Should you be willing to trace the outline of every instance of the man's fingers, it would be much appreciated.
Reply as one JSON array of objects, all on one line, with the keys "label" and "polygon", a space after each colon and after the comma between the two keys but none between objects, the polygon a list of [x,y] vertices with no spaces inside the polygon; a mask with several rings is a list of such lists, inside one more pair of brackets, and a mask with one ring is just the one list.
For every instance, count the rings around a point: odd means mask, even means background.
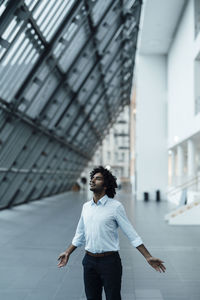
[{"label": "man's fingers", "polygon": [[157,271],[161,273],[161,272],[165,272],[166,268],[163,264],[159,263],[161,264],[155,263],[153,263],[151,264],[153,268]]},{"label": "man's fingers", "polygon": [[165,272],[166,268],[163,264],[165,262],[157,258],[153,258],[149,261],[148,261],[151,266],[157,271],[161,273],[161,272]]},{"label": "man's fingers", "polygon": [[162,264],[158,266],[158,267],[160,271],[161,273],[161,271],[164,272],[165,272],[166,269]]},{"label": "man's fingers", "polygon": [[58,258],[58,260],[65,258],[64,257],[64,255],[60,255]]},{"label": "man's fingers", "polygon": [[162,263],[158,265],[160,266],[160,267],[164,269],[166,269],[166,268]]},{"label": "man's fingers", "polygon": [[56,265],[59,267],[63,267],[67,264],[67,260],[65,256],[64,255],[59,257],[61,259],[59,263]]},{"label": "man's fingers", "polygon": [[58,257],[57,261],[58,260],[62,260],[64,258],[62,257]]},{"label": "man's fingers", "polygon": [[57,266],[60,268],[65,266],[67,264],[58,264]]},{"label": "man's fingers", "polygon": [[58,264],[65,264],[67,262],[62,258]]},{"label": "man's fingers", "polygon": [[165,269],[167,268],[163,265],[161,266]]},{"label": "man's fingers", "polygon": [[155,267],[155,269],[159,272],[161,272],[159,267]]},{"label": "man's fingers", "polygon": [[66,264],[60,263],[56,266],[61,267],[62,267]]},{"label": "man's fingers", "polygon": [[166,269],[165,266],[161,265],[160,268],[161,268],[164,273]]}]

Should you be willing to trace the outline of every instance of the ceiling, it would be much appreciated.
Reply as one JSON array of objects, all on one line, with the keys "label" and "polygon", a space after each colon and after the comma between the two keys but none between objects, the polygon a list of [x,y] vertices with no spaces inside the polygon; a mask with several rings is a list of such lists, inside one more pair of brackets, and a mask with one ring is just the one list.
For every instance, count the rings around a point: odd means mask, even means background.
[{"label": "ceiling", "polygon": [[144,0],[141,20],[140,27],[140,37],[139,50],[140,54],[167,54],[173,39],[176,32],[177,24],[178,26],[184,8],[188,1],[186,0]]}]

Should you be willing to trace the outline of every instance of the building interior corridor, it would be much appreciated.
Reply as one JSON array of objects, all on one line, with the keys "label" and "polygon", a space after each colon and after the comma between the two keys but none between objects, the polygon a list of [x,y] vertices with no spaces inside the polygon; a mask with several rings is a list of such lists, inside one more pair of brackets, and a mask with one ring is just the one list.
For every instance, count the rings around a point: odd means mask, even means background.
[{"label": "building interior corridor", "polygon": [[[85,300],[82,261],[85,252],[83,247],[76,250],[71,256],[67,267],[58,269],[58,255],[71,244],[83,205],[89,198],[90,173],[96,166],[102,166],[116,177],[119,188],[116,197],[125,207],[129,218],[152,255],[163,260],[167,271],[160,274],[150,267],[143,257],[120,231],[120,254],[123,266],[122,300],[200,300],[200,111],[200,0],[0,0],[0,300]],[[118,249],[118,238],[112,246],[106,235],[106,227],[99,226],[94,239],[93,223],[89,221],[93,247],[97,240],[101,246],[88,248],[91,256],[108,256]],[[98,230],[104,229],[102,241]],[[157,259],[158,268],[163,265]],[[112,237],[117,235],[113,230]]]}]

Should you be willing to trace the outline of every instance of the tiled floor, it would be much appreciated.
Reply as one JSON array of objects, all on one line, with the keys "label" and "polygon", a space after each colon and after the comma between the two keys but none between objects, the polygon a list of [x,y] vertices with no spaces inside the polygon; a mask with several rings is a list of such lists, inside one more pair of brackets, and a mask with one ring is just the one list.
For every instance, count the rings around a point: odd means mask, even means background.
[{"label": "tiled floor", "polygon": [[[84,254],[84,249],[77,249],[70,258],[68,266],[62,269],[57,269],[57,257],[70,243],[74,233],[85,198],[84,194],[68,193],[59,196],[34,202],[30,204],[16,207],[10,210],[0,211],[0,300],[75,300],[85,299],[83,286],[81,261]],[[141,202],[134,203],[132,196],[122,191],[118,196],[125,206],[129,217],[143,239],[145,244],[152,254],[164,260],[168,271],[164,274],[157,273],[149,266],[139,252],[131,246],[126,237],[120,233],[121,247],[120,253],[123,265],[122,300],[200,300],[200,227],[196,226],[175,226],[171,227],[164,222],[164,214],[169,211],[169,206],[166,202],[156,203],[152,201],[147,203]]]}]

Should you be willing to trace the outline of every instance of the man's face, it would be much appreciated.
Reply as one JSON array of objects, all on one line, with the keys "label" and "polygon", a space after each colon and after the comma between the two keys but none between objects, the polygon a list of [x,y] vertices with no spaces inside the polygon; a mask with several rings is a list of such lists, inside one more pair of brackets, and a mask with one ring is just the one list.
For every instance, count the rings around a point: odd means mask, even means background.
[{"label": "man's face", "polygon": [[101,173],[97,173],[91,178],[90,183],[90,190],[95,193],[101,193],[106,190],[106,187],[104,185],[104,178],[102,174]]}]

